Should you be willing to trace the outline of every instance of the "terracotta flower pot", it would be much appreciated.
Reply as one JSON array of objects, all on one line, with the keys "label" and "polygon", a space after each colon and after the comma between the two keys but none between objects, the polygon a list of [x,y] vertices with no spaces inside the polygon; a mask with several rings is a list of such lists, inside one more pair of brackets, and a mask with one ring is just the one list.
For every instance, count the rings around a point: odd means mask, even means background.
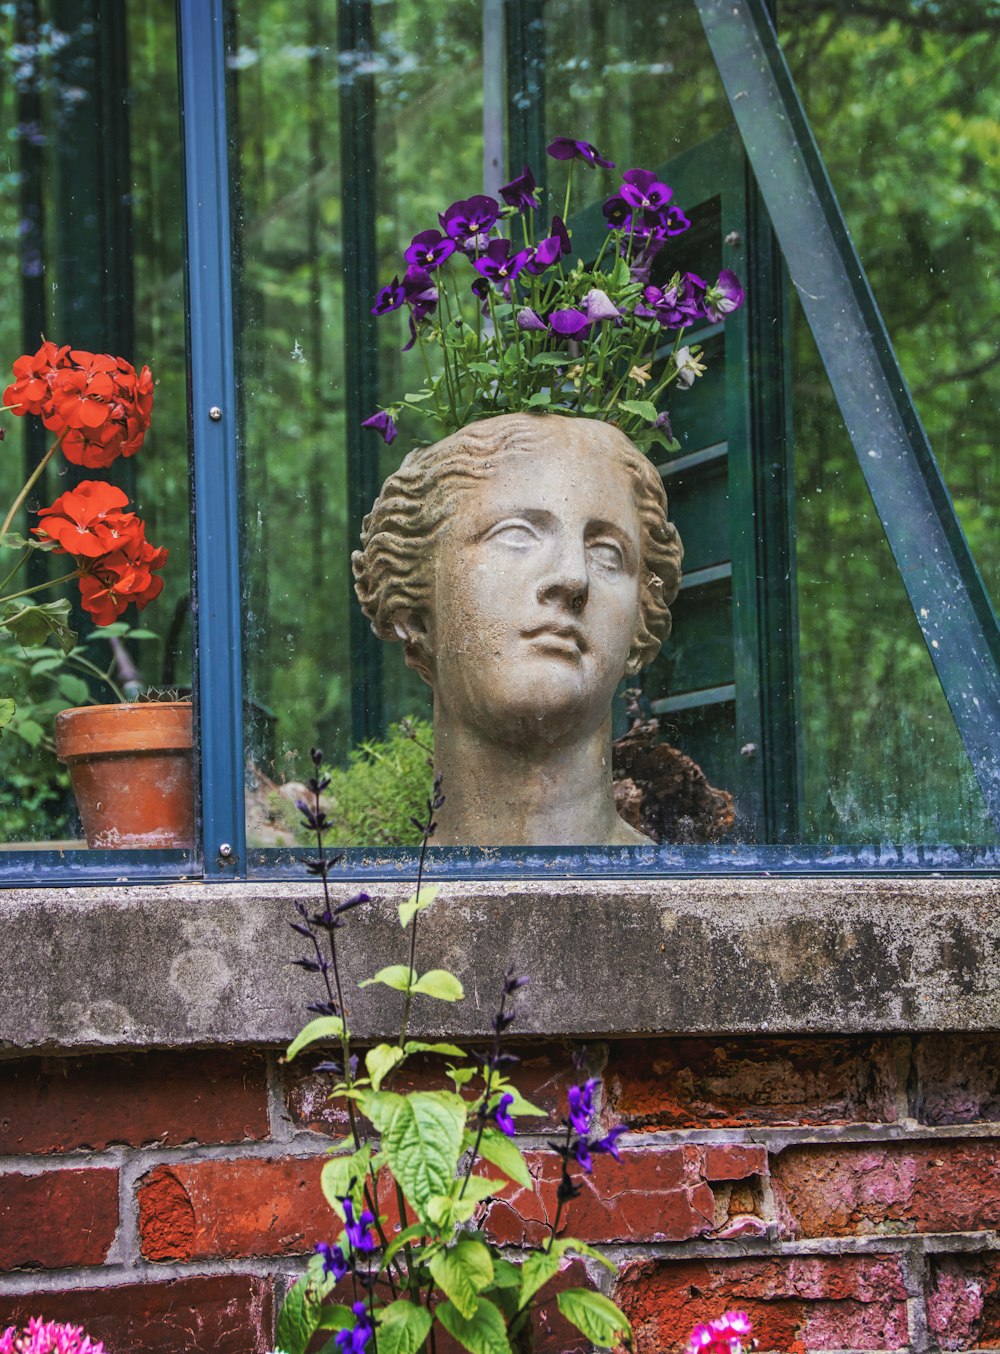
[{"label": "terracotta flower pot", "polygon": [[65,710],[56,716],[55,735],[57,755],[67,766],[89,848],[190,848],[194,837],[194,806],[191,703],[180,701],[88,706]]}]

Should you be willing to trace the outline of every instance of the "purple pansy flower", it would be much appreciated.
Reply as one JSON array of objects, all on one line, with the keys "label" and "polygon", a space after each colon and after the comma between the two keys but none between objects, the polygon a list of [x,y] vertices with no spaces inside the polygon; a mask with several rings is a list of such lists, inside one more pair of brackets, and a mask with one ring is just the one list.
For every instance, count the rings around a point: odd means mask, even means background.
[{"label": "purple pansy flower", "polygon": [[444,236],[437,230],[429,229],[414,236],[404,255],[407,262],[426,270],[434,269],[444,263],[456,249],[455,241]]},{"label": "purple pansy flower", "polygon": [[659,220],[665,233],[669,238],[686,232],[691,227],[691,223],[682,210],[675,206],[669,206],[666,210],[660,213]]},{"label": "purple pansy flower", "polygon": [[574,1085],[569,1088],[568,1096],[569,1106],[569,1120],[573,1129],[578,1135],[586,1136],[593,1110],[593,1092],[598,1083],[596,1078],[591,1078],[586,1081],[583,1086]]},{"label": "purple pansy flower", "polygon": [[517,327],[523,331],[546,331],[547,327],[545,323],[534,310],[529,307],[524,307],[518,312],[516,320]]},{"label": "purple pansy flower", "polygon": [[396,438],[398,430],[395,421],[390,413],[384,410],[378,412],[362,422],[360,426],[380,432],[384,441],[388,445]]},{"label": "purple pansy flower", "polygon": [[668,204],[672,196],[672,189],[666,184],[658,180],[653,172],[641,169],[631,169],[624,174],[619,194],[630,207],[653,212],[658,212]]},{"label": "purple pansy flower", "polygon": [[499,213],[499,205],[496,200],[485,195],[475,195],[467,199],[453,203],[439,217],[442,228],[448,237],[457,241],[465,240],[472,236],[489,232],[497,220]]},{"label": "purple pansy flower", "polygon": [[737,276],[731,270],[723,269],[720,273],[716,284],[706,290],[704,298],[705,313],[714,323],[723,320],[725,316],[740,308],[744,301],[744,292]]},{"label": "purple pansy flower", "polygon": [[526,270],[533,275],[538,275],[567,255],[571,248],[570,237],[563,221],[559,216],[553,216],[549,236],[540,241],[532,258],[526,266]]},{"label": "purple pansy flower", "polygon": [[591,326],[591,322],[587,315],[575,308],[563,308],[552,312],[549,318],[549,326],[551,330],[566,338],[575,339],[584,337]]},{"label": "purple pansy flower", "polygon": [[510,255],[511,243],[508,239],[497,239],[490,242],[484,255],[474,261],[474,267],[482,276],[504,291],[504,295],[509,295],[509,287],[511,282],[531,259],[533,253],[529,250],[523,250],[512,256]]},{"label": "purple pansy flower", "polygon": [[397,277],[393,277],[392,282],[380,288],[370,312],[375,315],[381,315],[400,308],[406,299],[403,288],[399,282]]},{"label": "purple pansy flower", "polygon": [[606,219],[609,229],[625,230],[629,228],[632,213],[630,207],[620,195],[615,195],[605,201],[602,207],[602,212]]},{"label": "purple pansy flower", "polygon": [[418,323],[436,308],[438,300],[438,290],[429,273],[423,268],[411,264],[407,269],[403,279],[402,288],[405,302],[411,307],[413,322]]},{"label": "purple pansy flower", "polygon": [[534,176],[529,166],[524,166],[521,175],[517,177],[499,189],[500,195],[508,205],[515,208],[520,213],[531,210],[538,205],[535,195],[537,184]]},{"label": "purple pansy flower", "polygon": [[514,1121],[507,1111],[509,1106],[514,1101],[514,1097],[509,1093],[503,1093],[492,1113],[498,1128],[508,1137],[513,1137],[516,1131]]},{"label": "purple pansy flower", "polygon": [[599,166],[610,169],[615,167],[614,163],[601,156],[596,147],[591,143],[566,137],[557,137],[547,146],[547,154],[552,158],[559,160],[581,159],[592,167]]},{"label": "purple pansy flower", "polygon": [[315,1251],[322,1256],[324,1274],[328,1277],[332,1277],[337,1281],[343,1278],[349,1269],[342,1248],[338,1245],[331,1246],[322,1242],[316,1244]]}]

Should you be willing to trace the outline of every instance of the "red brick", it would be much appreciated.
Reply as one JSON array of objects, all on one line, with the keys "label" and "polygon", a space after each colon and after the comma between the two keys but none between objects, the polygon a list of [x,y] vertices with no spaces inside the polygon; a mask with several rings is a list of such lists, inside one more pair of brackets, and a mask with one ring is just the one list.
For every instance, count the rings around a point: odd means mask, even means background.
[{"label": "red brick", "polygon": [[185,1279],[163,1283],[66,1290],[26,1296],[0,1298],[0,1329],[9,1324],[22,1324],[31,1316],[45,1315],[48,1319],[82,1324],[93,1340],[103,1340],[111,1354],[262,1354],[272,1348],[272,1281],[252,1276],[227,1276]]},{"label": "red brick", "polygon": [[755,1144],[709,1144],[702,1147],[703,1159],[702,1172],[707,1180],[714,1182],[743,1180],[755,1175],[764,1175],[768,1173],[768,1153],[763,1146]]},{"label": "red brick", "polygon": [[102,1168],[98,1169],[54,1170],[35,1175],[0,1174],[0,1271],[22,1268],[61,1268],[102,1264],[117,1233],[119,1221],[118,1170]]},{"label": "red brick", "polygon": [[772,1182],[783,1234],[809,1237],[899,1233],[982,1231],[1000,1226],[1000,1141],[978,1141],[789,1148],[772,1160]]},{"label": "red brick", "polygon": [[[567,1087],[580,1079],[565,1049],[527,1045],[516,1047],[521,1060],[513,1072],[516,1084],[526,1099],[546,1111],[548,1122],[537,1119],[520,1121],[524,1131],[538,1132],[557,1126],[567,1112]],[[310,1071],[308,1061],[297,1060],[283,1069],[286,1105],[294,1126],[330,1135],[346,1133],[348,1121],[342,1101],[332,1102],[328,1099],[331,1077]],[[392,1090],[401,1091],[453,1088],[445,1075],[446,1058],[427,1056],[409,1060],[391,1083]],[[477,1082],[463,1092],[471,1102],[483,1084]]]},{"label": "red brick", "polygon": [[300,1158],[215,1160],[160,1165],[143,1177],[137,1189],[141,1251],[148,1260],[165,1261],[297,1254],[311,1251],[316,1241],[328,1237],[335,1219],[320,1190],[319,1177],[324,1158]]},{"label": "red brick", "polygon": [[916,1075],[915,1114],[921,1122],[936,1126],[1000,1120],[1000,1039],[995,1035],[951,1035],[935,1034],[918,1037],[913,1045],[913,1064]]},{"label": "red brick", "polygon": [[895,1067],[890,1043],[881,1039],[784,1038],[768,1039],[747,1038],[715,1039],[677,1038],[613,1043],[605,1076],[608,1089],[608,1122],[625,1121],[632,1130],[672,1128],[895,1121]]},{"label": "red brick", "polygon": [[800,1354],[804,1349],[905,1349],[908,1340],[906,1294],[898,1259],[889,1256],[841,1257],[764,1259],[733,1262],[648,1260],[632,1263],[623,1270],[614,1296],[636,1328],[636,1349],[675,1354],[683,1349],[692,1327],[733,1308],[748,1311],[761,1349]]},{"label": "red brick", "polygon": [[52,1153],[85,1148],[100,1150],[117,1143],[135,1146],[150,1144],[178,1145],[187,1142],[222,1143],[266,1137],[268,1128],[264,1063],[262,1055],[197,1052],[153,1053],[138,1055],[99,1055],[75,1058],[37,1058],[0,1064],[0,1153]]},{"label": "red brick", "polygon": [[[623,1151],[621,1163],[608,1156],[595,1156],[593,1174],[582,1178],[583,1191],[564,1211],[559,1234],[574,1235],[590,1243],[629,1241],[679,1241],[711,1231],[714,1225],[714,1198],[701,1173],[701,1155],[696,1146]],[[556,1217],[556,1194],[562,1164],[552,1152],[527,1153],[529,1169],[538,1185],[537,1194],[516,1187],[484,1206],[482,1226],[499,1244],[536,1245],[548,1234],[548,1220]]]}]

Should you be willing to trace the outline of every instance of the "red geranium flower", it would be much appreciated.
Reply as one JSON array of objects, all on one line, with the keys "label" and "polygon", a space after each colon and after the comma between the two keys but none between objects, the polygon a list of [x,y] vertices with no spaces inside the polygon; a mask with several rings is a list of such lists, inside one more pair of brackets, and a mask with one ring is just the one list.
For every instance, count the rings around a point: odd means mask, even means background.
[{"label": "red geranium flower", "polygon": [[34,534],[56,541],[61,549],[55,553],[65,553],[76,557],[95,558],[121,548],[124,541],[135,534],[136,524],[141,530],[141,524],[134,513],[120,511],[128,504],[128,498],[122,490],[103,481],[88,480],[61,495],[52,505],[39,511],[40,525],[32,529]]},{"label": "red geranium flower", "polygon": [[163,590],[163,579],[153,572],[162,568],[168,556],[167,549],[153,547],[145,538],[144,523],[134,518],[135,528],[120,548],[104,556],[82,564],[83,570],[79,579],[82,605],[100,626],[111,624],[120,617],[131,601],[141,610]]},{"label": "red geranium flower", "polygon": [[34,355],[23,355],[17,358],[13,365],[14,382],[3,391],[2,403],[18,416],[31,414],[43,416],[51,411],[52,380],[59,369],[67,365],[68,344],[61,348],[47,340]]}]

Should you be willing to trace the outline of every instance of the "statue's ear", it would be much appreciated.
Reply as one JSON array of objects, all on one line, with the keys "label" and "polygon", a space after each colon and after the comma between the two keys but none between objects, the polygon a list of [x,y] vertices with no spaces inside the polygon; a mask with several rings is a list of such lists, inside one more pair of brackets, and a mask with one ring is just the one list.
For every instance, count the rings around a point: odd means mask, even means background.
[{"label": "statue's ear", "polygon": [[403,646],[405,663],[419,674],[427,683],[432,684],[432,652],[428,632],[421,612],[411,608],[400,608],[393,615],[393,630]]}]

